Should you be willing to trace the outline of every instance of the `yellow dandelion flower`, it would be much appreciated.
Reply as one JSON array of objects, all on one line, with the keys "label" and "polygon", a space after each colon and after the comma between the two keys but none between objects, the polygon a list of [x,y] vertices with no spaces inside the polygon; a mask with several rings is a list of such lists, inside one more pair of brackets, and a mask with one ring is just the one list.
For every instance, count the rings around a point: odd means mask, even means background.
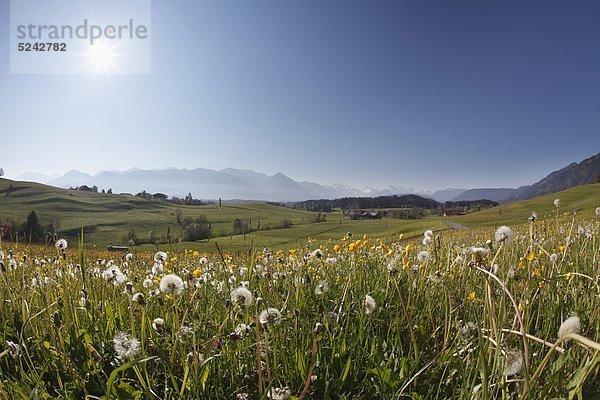
[{"label": "yellow dandelion flower", "polygon": [[565,277],[566,280],[569,281],[572,279],[573,274],[570,272],[566,274]]},{"label": "yellow dandelion flower", "polygon": [[336,253],[340,253],[342,249],[340,245],[339,244],[335,244],[333,248]]},{"label": "yellow dandelion flower", "polygon": [[475,293],[473,290],[472,293],[471,291],[467,297],[467,300],[472,302],[476,301],[477,298]]},{"label": "yellow dandelion flower", "polygon": [[349,248],[350,251],[353,252],[357,249],[356,243],[350,243]]},{"label": "yellow dandelion flower", "polygon": [[195,269],[193,272],[194,279],[195,277],[196,279],[200,277],[201,275],[201,273],[200,269]]},{"label": "yellow dandelion flower", "polygon": [[535,255],[534,252],[529,252],[527,258],[529,261],[533,261],[535,259]]},{"label": "yellow dandelion flower", "polygon": [[195,258],[199,257],[199,253],[196,249],[193,253],[193,257],[197,257]]}]

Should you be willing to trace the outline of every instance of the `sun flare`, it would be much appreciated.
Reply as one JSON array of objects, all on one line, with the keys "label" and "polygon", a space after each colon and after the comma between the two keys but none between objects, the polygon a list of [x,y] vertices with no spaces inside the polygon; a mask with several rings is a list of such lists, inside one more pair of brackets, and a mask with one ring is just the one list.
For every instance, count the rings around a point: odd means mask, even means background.
[{"label": "sun flare", "polygon": [[93,68],[96,73],[109,73],[117,68],[117,60],[119,56],[116,50],[116,46],[111,46],[105,42],[98,42],[90,46],[89,51],[86,53],[89,65]]}]

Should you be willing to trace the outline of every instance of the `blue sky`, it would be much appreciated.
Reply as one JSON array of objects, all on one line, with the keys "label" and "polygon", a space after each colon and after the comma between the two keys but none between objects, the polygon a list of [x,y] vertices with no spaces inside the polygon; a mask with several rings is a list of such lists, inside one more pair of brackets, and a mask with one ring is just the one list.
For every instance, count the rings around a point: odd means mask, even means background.
[{"label": "blue sky", "polygon": [[512,187],[534,182],[553,170],[600,153],[600,3],[591,1],[357,1],[353,0],[227,1],[152,1],[152,73],[144,75],[10,75],[9,0],[0,0],[0,165],[10,177],[28,171],[51,173],[77,169],[91,173],[106,169],[179,167],[184,168],[246,168],[268,173],[282,172],[297,180],[379,187],[392,184],[428,189],[451,187]]}]

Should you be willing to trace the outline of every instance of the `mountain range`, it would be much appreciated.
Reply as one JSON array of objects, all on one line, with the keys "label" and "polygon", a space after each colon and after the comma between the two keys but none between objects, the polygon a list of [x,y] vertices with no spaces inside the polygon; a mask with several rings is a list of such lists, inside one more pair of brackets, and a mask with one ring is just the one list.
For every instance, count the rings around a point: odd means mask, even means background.
[{"label": "mountain range", "polygon": [[136,193],[144,190],[150,193],[162,193],[172,196],[183,197],[190,193],[197,199],[231,199],[288,202],[315,199],[330,199],[348,197],[371,197],[410,194],[415,194],[433,199],[439,202],[486,199],[503,203],[555,192],[583,184],[594,183],[600,176],[600,153],[579,163],[573,163],[547,176],[534,184],[515,188],[446,189],[435,191],[427,191],[397,186],[389,186],[383,189],[369,188],[360,189],[343,185],[323,185],[311,182],[296,181],[281,173],[269,175],[246,169],[229,168],[218,170],[199,168],[190,170],[173,168],[145,170],[136,168],[124,171],[102,171],[94,175],[74,170],[68,172],[61,176],[49,176],[37,173],[29,173],[21,175],[17,179],[42,183],[65,188],[83,186],[96,186],[101,190],[112,189],[114,193]]},{"label": "mountain range", "polygon": [[561,169],[551,173],[539,181],[530,185],[523,186],[516,188],[497,188],[473,189],[464,191],[454,198],[454,201],[487,199],[502,203],[510,202],[519,200],[528,199],[542,195],[558,192],[569,188],[581,185],[595,183],[600,183],[600,153],[577,163],[572,163]]},{"label": "mountain range", "polygon": [[49,176],[37,173],[28,173],[18,176],[16,180],[32,181],[62,188],[85,186],[96,186],[101,190],[112,189],[114,193],[136,193],[144,190],[150,193],[164,193],[172,196],[183,197],[190,193],[196,198],[205,199],[232,199],[288,202],[315,199],[327,199],[363,196],[375,197],[396,194],[417,194],[445,202],[464,190],[450,189],[433,192],[395,186],[391,186],[381,189],[370,188],[360,189],[343,185],[323,185],[311,182],[296,181],[281,173],[269,175],[246,169],[227,168],[222,170],[199,168],[193,170],[172,168],[145,170],[135,168],[125,171],[101,171],[94,176],[74,169],[61,176]]}]

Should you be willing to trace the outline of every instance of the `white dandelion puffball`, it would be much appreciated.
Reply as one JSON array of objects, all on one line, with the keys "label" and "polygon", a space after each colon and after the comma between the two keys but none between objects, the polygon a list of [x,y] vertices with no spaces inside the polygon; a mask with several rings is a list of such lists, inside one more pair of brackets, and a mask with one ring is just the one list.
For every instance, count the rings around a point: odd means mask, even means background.
[{"label": "white dandelion puffball", "polygon": [[144,305],[145,303],[145,299],[143,294],[138,292],[132,295],[132,302],[136,303],[140,305]]},{"label": "white dandelion puffball", "polygon": [[158,330],[162,328],[164,324],[164,320],[161,318],[157,318],[153,320],[152,325],[153,329],[158,331]]},{"label": "white dandelion puffball", "polygon": [[558,255],[554,253],[550,255],[550,259],[552,263],[556,263],[558,259]]},{"label": "white dandelion puffball", "polygon": [[555,207],[559,207],[560,205],[560,199],[556,198],[558,199],[553,200],[555,201],[553,202]]},{"label": "white dandelion puffball", "polygon": [[68,244],[66,240],[64,239],[60,239],[55,243],[55,247],[59,250],[65,250],[68,246]]},{"label": "white dandelion puffball", "polygon": [[179,276],[172,274],[163,277],[160,282],[159,287],[161,292],[170,295],[176,296],[182,294],[184,290],[184,285],[183,281]]},{"label": "white dandelion puffball", "polygon": [[253,305],[254,299],[252,293],[246,287],[242,286],[231,291],[230,296],[232,303],[237,304],[243,307]]},{"label": "white dandelion puffball", "polygon": [[530,216],[529,219],[530,222],[534,222],[536,221],[538,217],[537,212],[533,211]]},{"label": "white dandelion puffball", "polygon": [[154,261],[158,263],[162,263],[166,261],[167,259],[167,253],[162,251],[160,251],[156,253],[154,257]]},{"label": "white dandelion puffball", "polygon": [[140,341],[127,334],[123,332],[119,332],[113,339],[113,344],[115,352],[120,359],[128,360],[132,359],[139,355],[141,351],[141,345]]},{"label": "white dandelion puffball", "polygon": [[430,237],[430,239],[433,235],[433,231],[431,230],[426,230],[424,233],[424,237]]},{"label": "white dandelion puffball", "polygon": [[488,256],[489,252],[489,250],[485,248],[479,247],[472,247],[470,250],[470,252],[474,255],[475,259],[480,260]]},{"label": "white dandelion puffball", "polygon": [[427,246],[432,243],[433,240],[431,236],[426,236],[424,237],[422,242],[424,246]]},{"label": "white dandelion puffball", "polygon": [[596,216],[600,216],[600,207],[597,207],[595,210],[595,212]]},{"label": "white dandelion puffball", "polygon": [[328,292],[329,288],[328,283],[325,281],[320,281],[316,286],[314,291],[316,295],[320,296]]},{"label": "white dandelion puffball", "polygon": [[377,305],[375,299],[369,295],[366,295],[364,301],[365,313],[369,315],[373,313],[375,310]]},{"label": "white dandelion puffball", "polygon": [[426,251],[420,251],[417,256],[419,263],[423,264],[427,263],[430,257],[430,254]]},{"label": "white dandelion puffball", "polygon": [[264,326],[271,325],[275,325],[281,321],[282,316],[280,312],[280,311],[275,308],[266,308],[268,309],[262,311],[259,316],[259,320],[262,325]]},{"label": "white dandelion puffball", "polygon": [[578,316],[574,315],[565,320],[561,325],[558,332],[558,337],[563,338],[567,335],[572,333],[579,334],[581,326],[580,320]]},{"label": "white dandelion puffball", "polygon": [[284,400],[288,399],[291,395],[291,390],[287,387],[283,387],[285,388],[271,388],[267,393],[267,397],[271,400]]},{"label": "white dandelion puffball", "polygon": [[511,228],[510,228],[506,226],[500,226],[497,230],[495,234],[495,240],[498,244],[502,242],[507,244],[511,243],[514,238],[514,234]]},{"label": "white dandelion puffball", "polygon": [[523,365],[523,356],[521,352],[517,350],[512,350],[507,353],[505,361],[504,374],[506,376],[510,376],[518,374],[521,370]]}]

